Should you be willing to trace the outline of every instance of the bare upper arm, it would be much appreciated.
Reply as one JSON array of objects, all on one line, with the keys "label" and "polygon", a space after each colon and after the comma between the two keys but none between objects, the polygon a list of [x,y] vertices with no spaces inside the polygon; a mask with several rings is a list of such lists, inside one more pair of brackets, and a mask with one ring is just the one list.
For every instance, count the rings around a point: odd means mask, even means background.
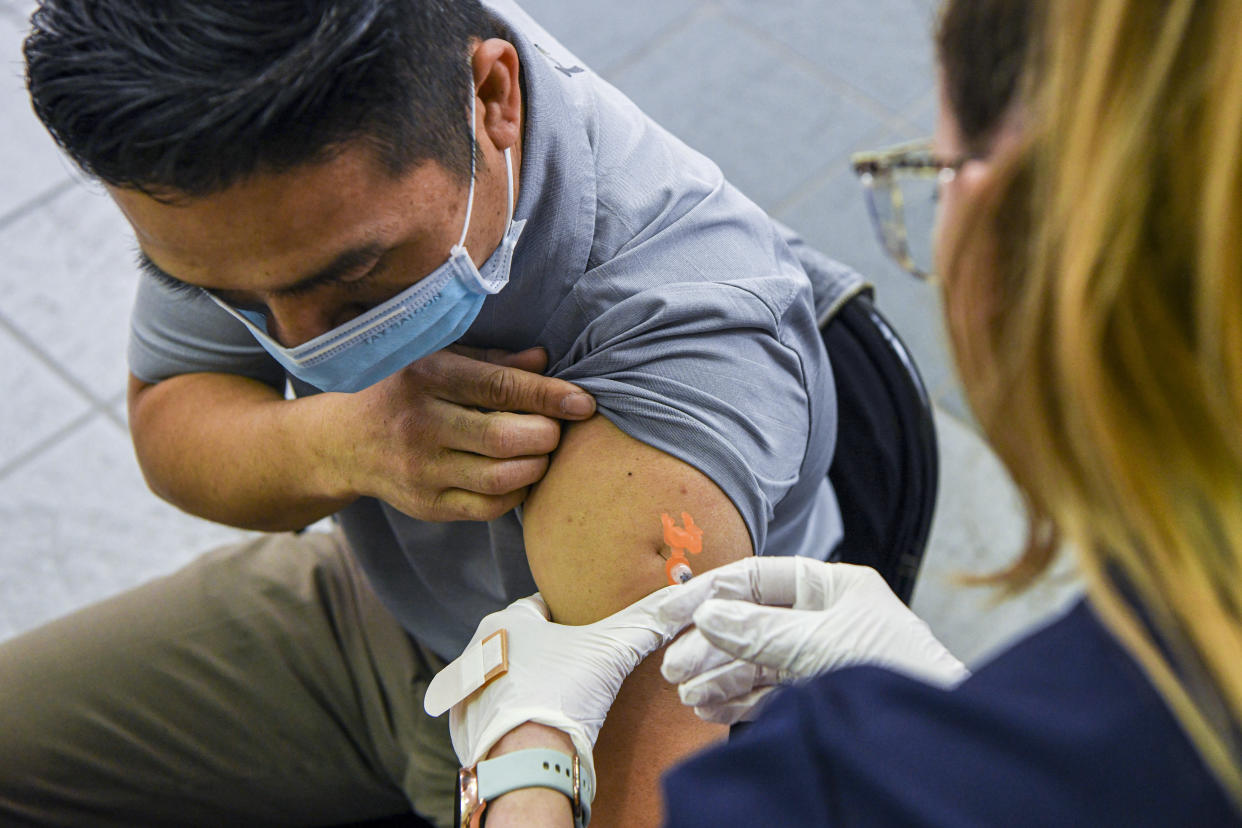
[{"label": "bare upper arm", "polygon": [[[608,615],[667,584],[661,513],[689,513],[703,532],[701,553],[689,559],[696,574],[752,553],[751,537],[737,508],[714,482],[689,464],[630,437],[600,415],[567,428],[545,476],[525,503],[524,530],[528,558],[535,580],[558,623],[586,624]],[[626,681],[601,731],[595,752],[598,785],[592,822],[602,828],[659,825],[662,821],[658,781],[661,773],[673,763],[723,737],[726,729],[697,720],[692,710],[680,704],[675,688],[663,681],[658,672],[661,655],[659,651],[644,661]]]},{"label": "bare upper arm", "polygon": [[734,504],[712,480],[689,464],[630,437],[599,414],[590,420],[567,426],[547,473],[526,501],[523,518],[526,549],[532,573],[557,622],[573,624],[589,623],[616,611],[668,583],[664,565],[670,551],[663,541],[662,512],[679,519],[682,512],[689,513],[703,532],[703,553],[691,557],[690,564],[696,573],[728,563],[754,552],[744,521]]}]

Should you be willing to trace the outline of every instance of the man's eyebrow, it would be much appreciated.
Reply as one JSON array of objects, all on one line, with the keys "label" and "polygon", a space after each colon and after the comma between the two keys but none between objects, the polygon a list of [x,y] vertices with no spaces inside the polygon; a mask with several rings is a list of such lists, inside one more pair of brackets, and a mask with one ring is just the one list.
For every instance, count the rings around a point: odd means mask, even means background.
[{"label": "man's eyebrow", "polygon": [[[340,254],[327,265],[314,273],[291,284],[271,292],[282,295],[294,295],[307,292],[321,285],[337,281],[363,265],[370,264],[383,256],[389,249],[379,242],[372,242],[348,249]],[[143,250],[138,249],[138,264],[143,273],[155,279],[172,290],[197,290],[202,288],[179,279],[160,268]]]}]

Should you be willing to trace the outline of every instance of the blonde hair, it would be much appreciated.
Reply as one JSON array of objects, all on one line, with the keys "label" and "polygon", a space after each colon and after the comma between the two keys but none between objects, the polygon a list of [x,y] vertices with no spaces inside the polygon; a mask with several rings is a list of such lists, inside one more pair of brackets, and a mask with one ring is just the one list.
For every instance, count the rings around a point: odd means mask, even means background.
[{"label": "blonde hair", "polygon": [[[1103,620],[1135,656],[1235,803],[1242,807],[1242,571],[1242,184],[1242,0],[1048,0],[1029,79],[1023,145],[1000,163],[995,187],[962,223],[966,228],[950,247],[946,300],[961,373],[981,425],[1030,503],[1035,517],[1028,554],[1007,574],[1012,584],[1026,581],[1047,566],[1053,526],[1078,552],[1092,601]],[[1153,636],[1124,593],[1135,599],[1155,631]]]}]

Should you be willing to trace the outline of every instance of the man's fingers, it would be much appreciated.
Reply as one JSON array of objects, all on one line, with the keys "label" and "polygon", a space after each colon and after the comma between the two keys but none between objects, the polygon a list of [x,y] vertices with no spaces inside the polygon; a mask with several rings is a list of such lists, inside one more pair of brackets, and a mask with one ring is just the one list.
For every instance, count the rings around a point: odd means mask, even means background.
[{"label": "man's fingers", "polygon": [[560,424],[555,420],[538,415],[525,415],[506,412],[482,412],[466,408],[458,408],[446,422],[446,426],[440,436],[440,444],[445,448],[461,452],[467,452],[489,458],[501,459],[550,454],[558,445],[560,437]]},{"label": "man's fingers", "polygon": [[549,461],[547,456],[541,455],[498,460],[462,452],[453,453],[449,462],[453,468],[452,479],[453,489],[486,496],[502,496],[527,487],[539,481],[546,472]]},{"label": "man's fingers", "polygon": [[594,399],[576,386],[564,381],[521,369],[453,355],[455,359],[437,365],[443,396],[453,402],[493,410],[530,413],[564,419],[584,419],[595,413]]},{"label": "man's fingers", "polygon": [[440,492],[432,505],[432,512],[440,521],[474,521],[478,522],[494,520],[515,508],[524,500],[529,490],[525,488],[502,495],[484,495],[460,489],[450,489]]},{"label": "man's fingers", "polygon": [[478,348],[460,345],[452,345],[447,349],[454,353],[474,360],[542,374],[547,368],[547,353],[545,349],[536,347],[517,352],[494,348]]}]

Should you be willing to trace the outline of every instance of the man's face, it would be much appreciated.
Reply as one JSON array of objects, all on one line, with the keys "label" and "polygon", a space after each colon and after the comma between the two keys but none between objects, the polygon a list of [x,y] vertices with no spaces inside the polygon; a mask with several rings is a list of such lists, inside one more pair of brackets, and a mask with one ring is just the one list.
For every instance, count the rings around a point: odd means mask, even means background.
[{"label": "man's face", "polygon": [[[132,189],[108,188],[133,228],[143,254],[155,266],[178,281],[208,289],[235,306],[265,310],[269,333],[286,347],[301,344],[357,316],[417,282],[444,263],[459,239],[465,219],[468,186],[435,162],[422,163],[395,177],[388,172],[365,144],[350,144],[328,161],[277,174],[257,174],[213,195],[167,203]],[[480,171],[466,246],[477,265],[494,252],[503,234],[508,205],[504,162],[498,156]]]}]

